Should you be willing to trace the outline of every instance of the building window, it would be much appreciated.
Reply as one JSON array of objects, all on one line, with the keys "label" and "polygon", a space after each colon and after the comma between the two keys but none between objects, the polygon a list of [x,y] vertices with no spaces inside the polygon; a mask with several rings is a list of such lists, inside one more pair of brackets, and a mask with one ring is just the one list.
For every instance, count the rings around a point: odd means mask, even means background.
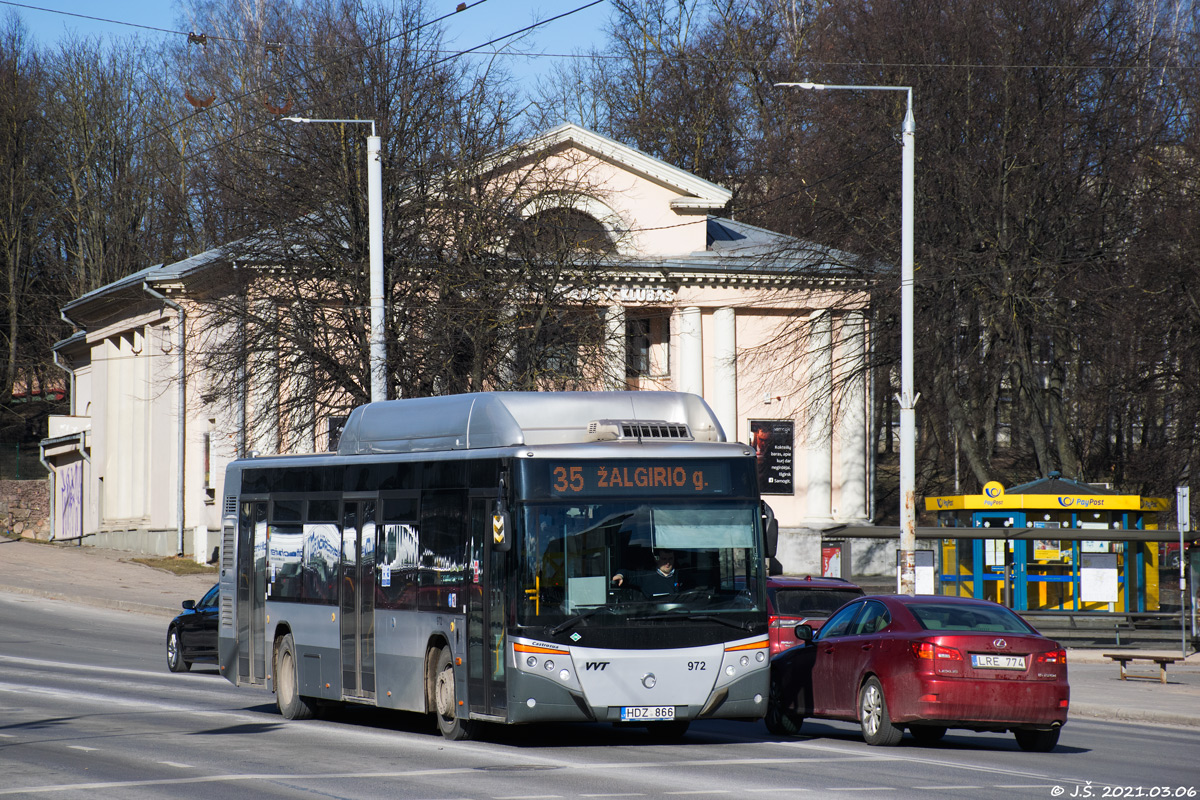
[{"label": "building window", "polygon": [[626,376],[635,378],[649,376],[651,367],[650,318],[626,318]]},{"label": "building window", "polygon": [[327,451],[337,451],[341,435],[348,419],[348,416],[331,416],[327,418]]},{"label": "building window", "polygon": [[669,372],[669,313],[660,310],[650,314],[638,316],[629,315],[627,308],[626,329],[626,378],[664,378]]}]

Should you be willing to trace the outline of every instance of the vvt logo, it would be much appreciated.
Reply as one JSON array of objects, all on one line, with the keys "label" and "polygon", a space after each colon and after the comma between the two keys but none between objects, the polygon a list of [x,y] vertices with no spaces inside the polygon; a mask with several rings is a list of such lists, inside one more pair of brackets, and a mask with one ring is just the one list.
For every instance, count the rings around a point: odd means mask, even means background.
[{"label": "vvt logo", "polygon": [[585,671],[603,671],[611,663],[606,661],[590,661],[585,663]]}]

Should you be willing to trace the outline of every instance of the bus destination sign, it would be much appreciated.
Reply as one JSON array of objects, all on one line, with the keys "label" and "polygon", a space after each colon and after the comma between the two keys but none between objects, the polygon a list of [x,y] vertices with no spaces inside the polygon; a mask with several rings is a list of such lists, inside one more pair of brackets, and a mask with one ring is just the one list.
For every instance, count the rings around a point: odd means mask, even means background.
[{"label": "bus destination sign", "polygon": [[547,463],[548,493],[551,497],[622,495],[726,495],[732,490],[729,463],[709,461],[669,461],[588,460]]}]

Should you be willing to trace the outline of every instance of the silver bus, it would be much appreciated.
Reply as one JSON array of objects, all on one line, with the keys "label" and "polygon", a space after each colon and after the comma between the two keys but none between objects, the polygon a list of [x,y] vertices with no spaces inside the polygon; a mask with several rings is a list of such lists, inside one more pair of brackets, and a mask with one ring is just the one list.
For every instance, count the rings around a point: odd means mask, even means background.
[{"label": "silver bus", "polygon": [[764,574],[778,528],[758,496],[753,448],[725,441],[721,426],[701,397],[675,392],[497,392],[380,402],[359,407],[348,417],[335,453],[241,459],[229,464],[225,479],[220,577],[219,659],[221,672],[237,686],[269,687],[286,719],[308,718],[337,703],[351,703],[432,714],[445,738],[468,739],[479,721],[514,724],[548,721],[602,721],[646,727],[660,738],[681,737],[692,719],[763,717],[770,680]]}]

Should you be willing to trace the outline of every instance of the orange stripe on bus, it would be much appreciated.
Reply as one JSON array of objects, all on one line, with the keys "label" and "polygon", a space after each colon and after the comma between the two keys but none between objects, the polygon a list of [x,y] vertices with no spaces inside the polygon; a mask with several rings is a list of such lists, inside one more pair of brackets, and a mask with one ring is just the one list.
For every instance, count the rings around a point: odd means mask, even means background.
[{"label": "orange stripe on bus", "polygon": [[553,654],[563,655],[564,654],[569,654],[569,650],[561,650],[524,644],[518,643],[514,643],[514,650],[518,652]]},{"label": "orange stripe on bus", "polygon": [[764,640],[743,644],[727,647],[725,648],[726,652],[745,650],[759,649],[768,647],[768,642],[765,638]]}]

